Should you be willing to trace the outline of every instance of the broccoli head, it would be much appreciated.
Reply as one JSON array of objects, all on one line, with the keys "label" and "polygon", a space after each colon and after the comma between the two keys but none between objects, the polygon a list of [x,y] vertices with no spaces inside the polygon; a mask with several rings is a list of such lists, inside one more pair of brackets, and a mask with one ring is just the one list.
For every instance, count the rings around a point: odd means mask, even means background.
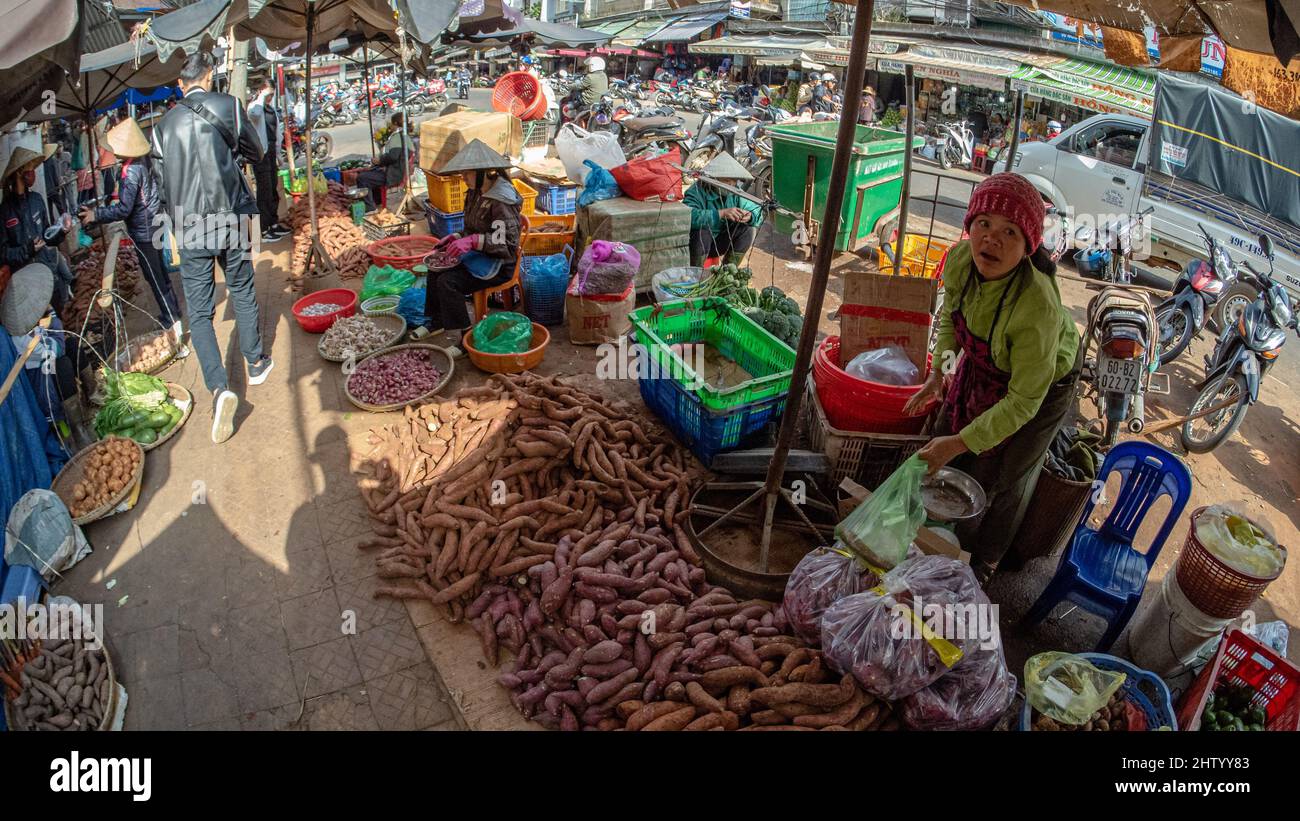
[{"label": "broccoli head", "polygon": [[801,317],[801,311],[800,307],[796,301],[789,297],[782,297],[778,310],[788,316],[795,317]]},{"label": "broccoli head", "polygon": [[767,323],[765,326],[771,333],[779,339],[784,339],[789,331],[789,325],[786,317],[782,314],[770,311],[767,315]]}]

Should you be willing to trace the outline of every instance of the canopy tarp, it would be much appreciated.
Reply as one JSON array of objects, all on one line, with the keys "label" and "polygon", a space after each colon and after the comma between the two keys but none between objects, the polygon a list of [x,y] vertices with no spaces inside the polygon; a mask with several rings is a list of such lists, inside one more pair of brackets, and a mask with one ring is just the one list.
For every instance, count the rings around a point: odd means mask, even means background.
[{"label": "canopy tarp", "polygon": [[1198,185],[1244,203],[1300,228],[1300,151],[1300,123],[1259,106],[1250,106],[1245,99],[1207,82],[1162,73],[1156,86],[1155,113],[1148,160],[1150,170]]},{"label": "canopy tarp", "polygon": [[669,42],[687,42],[702,33],[710,29],[728,16],[728,12],[724,10],[700,14],[691,15],[680,18],[663,27],[658,31],[645,38],[644,42],[648,43]]},{"label": "canopy tarp", "polygon": [[758,57],[787,58],[792,61],[800,59],[805,54],[831,53],[835,48],[826,37],[814,35],[738,35],[718,38],[689,44],[689,51],[694,54],[721,54]]},{"label": "canopy tarp", "polygon": [[122,44],[81,58],[78,74],[67,77],[56,93],[54,110],[40,110],[30,118],[33,122],[66,117],[91,118],[97,113],[115,107],[113,103],[129,89],[152,89],[177,81],[185,59],[180,55],[174,55],[168,62],[161,62],[153,45],[137,41]]},{"label": "canopy tarp", "polygon": [[476,48],[498,46],[507,46],[518,43],[541,46],[572,48],[603,45],[611,39],[609,35],[599,31],[579,28],[564,24],[543,22],[526,17],[518,26],[488,33],[473,35],[448,32],[444,37],[444,44]]},{"label": "canopy tarp", "polygon": [[1021,65],[1007,54],[997,55],[963,49],[934,46],[910,46],[907,50],[891,58],[880,58],[877,64],[878,70],[894,73],[902,73],[907,65],[913,65],[917,76],[943,80],[949,82],[998,90],[1006,88],[1006,79]]},{"label": "canopy tarp", "polygon": [[669,25],[675,20],[681,18],[672,18],[668,19],[638,20],[633,25],[622,30],[612,39],[612,44],[616,46],[635,47],[640,46],[649,37]]},{"label": "canopy tarp", "polygon": [[1012,72],[1012,88],[1045,98],[1096,111],[1110,113],[1128,113],[1147,118],[1152,117],[1154,80],[1129,69],[1111,67],[1104,71],[1077,73],[1072,68],[1100,65],[1077,60],[1057,58],[1036,58]]}]

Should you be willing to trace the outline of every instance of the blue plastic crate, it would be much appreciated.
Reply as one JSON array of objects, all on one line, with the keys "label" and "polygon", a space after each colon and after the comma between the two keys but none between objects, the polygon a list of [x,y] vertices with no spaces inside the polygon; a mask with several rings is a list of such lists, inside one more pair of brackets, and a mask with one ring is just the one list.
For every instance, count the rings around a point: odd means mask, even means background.
[{"label": "blue plastic crate", "polygon": [[342,182],[341,170],[337,167],[325,167],[320,170],[327,180],[336,182],[341,184]]},{"label": "blue plastic crate", "polygon": [[530,269],[537,260],[544,259],[549,255],[524,256],[521,261],[521,278],[526,313],[533,321],[546,326],[557,325],[563,323],[568,277],[551,280],[530,276]]},{"label": "blue plastic crate", "polygon": [[538,192],[536,206],[538,210],[553,215],[566,215],[576,213],[577,203],[577,187],[565,185],[536,185]]},{"label": "blue plastic crate", "polygon": [[435,208],[424,200],[423,205],[430,232],[434,237],[442,237],[462,231],[464,226],[464,212],[446,213]]},{"label": "blue plastic crate", "polygon": [[711,465],[713,457],[720,452],[751,446],[761,446],[767,438],[769,423],[778,420],[784,409],[788,397],[784,394],[737,407],[725,412],[712,412],[705,408],[699,399],[685,390],[674,378],[641,378],[638,384],[644,402],[670,428],[680,441],[692,450],[705,466]]},{"label": "blue plastic crate", "polygon": [[[1162,726],[1167,726],[1174,731],[1179,729],[1169,689],[1162,679],[1150,672],[1139,668],[1127,661],[1109,654],[1097,653],[1078,653],[1080,657],[1102,670],[1123,672],[1127,676],[1120,688],[1126,700],[1136,706],[1146,717],[1148,730],[1155,730]],[[1025,700],[1022,706],[1019,727],[1020,731],[1031,731],[1033,707]]]}]

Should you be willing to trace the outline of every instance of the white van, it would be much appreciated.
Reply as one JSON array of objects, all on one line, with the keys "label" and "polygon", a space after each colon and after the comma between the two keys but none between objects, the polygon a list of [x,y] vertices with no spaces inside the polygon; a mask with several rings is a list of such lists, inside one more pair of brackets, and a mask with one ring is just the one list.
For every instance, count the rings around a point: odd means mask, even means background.
[{"label": "white van", "polygon": [[[1109,215],[1136,213],[1154,207],[1147,226],[1151,237],[1150,256],[1135,252],[1136,268],[1168,269],[1160,274],[1172,281],[1191,258],[1206,259],[1209,253],[1198,225],[1204,225],[1211,236],[1224,242],[1238,264],[1248,258],[1257,269],[1268,270],[1269,261],[1264,258],[1256,237],[1266,232],[1274,242],[1275,279],[1289,289],[1295,302],[1300,303],[1300,229],[1244,203],[1187,182],[1147,171],[1151,121],[1123,114],[1099,114],[1074,125],[1050,141],[1021,144],[1014,160],[1014,170],[1028,178],[1046,199],[1068,215],[1073,225],[1105,223]],[[1242,310],[1254,299],[1255,289],[1239,282],[1217,303],[1214,320],[1222,328],[1225,316]]]}]

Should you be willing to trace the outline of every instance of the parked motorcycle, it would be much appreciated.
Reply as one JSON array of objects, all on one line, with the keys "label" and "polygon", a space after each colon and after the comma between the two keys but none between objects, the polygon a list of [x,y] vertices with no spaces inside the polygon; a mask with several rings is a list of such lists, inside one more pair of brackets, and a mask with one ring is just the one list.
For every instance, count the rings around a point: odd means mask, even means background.
[{"label": "parked motorcycle", "polygon": [[[331,155],[333,148],[333,137],[326,132],[313,130],[312,135],[312,157],[317,161],[323,161]],[[297,126],[297,122],[291,119],[286,123],[295,159],[302,157],[305,150],[304,137],[302,132]],[[288,156],[283,141],[278,146],[279,159],[281,164],[288,165]]]},{"label": "parked motorcycle", "polygon": [[936,147],[936,155],[945,171],[956,165],[960,165],[968,169],[972,167],[974,155],[975,137],[974,132],[966,121],[940,124],[938,128],[938,141]]},{"label": "parked motorcycle", "polygon": [[1238,273],[1224,244],[1210,236],[1203,225],[1198,224],[1209,250],[1209,261],[1194,259],[1187,263],[1174,286],[1174,294],[1157,308],[1162,362],[1171,362],[1183,353],[1209,322],[1215,306],[1223,295],[1238,279]]},{"label": "parked motorcycle", "polygon": [[468,100],[469,96],[470,84],[469,80],[458,78],[456,83],[457,95],[457,100]]},{"label": "parked motorcycle", "polygon": [[689,171],[700,171],[715,157],[724,152],[736,157],[736,136],[740,118],[751,118],[754,113],[752,109],[732,109],[706,114],[694,140],[692,149],[683,166]]},{"label": "parked motorcycle", "polygon": [[1278,357],[1288,329],[1297,329],[1297,318],[1286,289],[1273,280],[1273,253],[1271,238],[1265,234],[1259,238],[1260,246],[1270,263],[1268,274],[1259,272],[1246,260],[1238,277],[1259,289],[1259,297],[1221,332],[1212,356],[1206,358],[1207,377],[1198,385],[1200,391],[1188,415],[1195,418],[1201,412],[1214,409],[1212,413],[1185,421],[1181,433],[1184,447],[1191,453],[1205,453],[1213,450],[1233,435],[1243,422],[1248,408],[1258,400],[1260,383]]}]

